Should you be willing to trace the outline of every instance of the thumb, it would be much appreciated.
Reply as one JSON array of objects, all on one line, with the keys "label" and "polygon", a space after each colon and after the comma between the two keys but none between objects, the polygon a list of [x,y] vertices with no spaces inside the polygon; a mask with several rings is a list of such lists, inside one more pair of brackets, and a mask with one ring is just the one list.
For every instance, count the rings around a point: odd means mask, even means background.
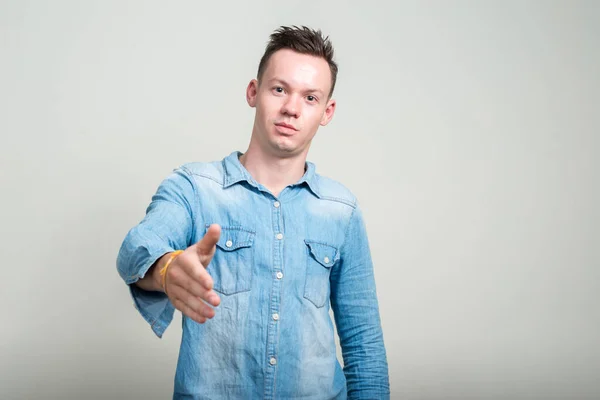
[{"label": "thumb", "polygon": [[215,250],[215,246],[218,241],[220,237],[221,231],[221,227],[217,224],[211,224],[206,233],[202,239],[198,242],[196,246],[196,250],[202,264],[206,267],[212,258]]}]

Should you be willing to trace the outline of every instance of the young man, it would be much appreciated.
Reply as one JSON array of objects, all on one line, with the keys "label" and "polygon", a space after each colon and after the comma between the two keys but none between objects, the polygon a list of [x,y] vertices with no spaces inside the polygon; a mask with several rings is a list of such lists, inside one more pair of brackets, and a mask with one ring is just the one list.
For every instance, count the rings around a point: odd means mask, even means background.
[{"label": "young man", "polygon": [[[311,141],[320,125],[328,124],[337,106],[332,97],[337,71],[330,40],[310,28],[282,27],[272,34],[256,76],[246,88],[247,103],[257,110],[249,146],[245,153],[234,152],[220,162],[186,164],[177,169],[161,183],[147,210],[145,218],[127,234],[118,255],[117,270],[128,285],[137,308],[160,338],[178,308],[183,314],[183,334],[175,380],[174,398],[205,399],[389,399],[388,370],[369,246],[362,215],[354,196],[341,184],[317,174],[314,165],[306,160]],[[343,353],[344,370],[337,361],[333,325],[328,312],[331,303]]]}]

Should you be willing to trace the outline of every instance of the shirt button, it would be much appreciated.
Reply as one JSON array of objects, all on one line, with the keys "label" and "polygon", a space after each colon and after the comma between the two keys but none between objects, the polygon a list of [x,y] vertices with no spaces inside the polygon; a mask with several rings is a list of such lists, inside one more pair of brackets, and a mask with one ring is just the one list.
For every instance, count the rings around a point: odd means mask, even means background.
[{"label": "shirt button", "polygon": [[277,279],[282,279],[283,277],[283,273],[281,272],[277,272],[276,275]]},{"label": "shirt button", "polygon": [[275,365],[277,362],[277,360],[273,357],[271,357],[269,362],[270,362],[271,365]]},{"label": "shirt button", "polygon": [[325,263],[329,263],[330,260],[329,257],[324,257],[324,261]]},{"label": "shirt button", "polygon": [[278,233],[276,236],[277,239],[279,240],[283,239],[283,235],[282,233]]},{"label": "shirt button", "polygon": [[275,208],[279,208],[280,206],[280,202],[276,201],[273,203],[273,204]]},{"label": "shirt button", "polygon": [[275,320],[275,321],[279,320],[279,316],[278,313],[274,313],[272,316],[273,320]]},{"label": "shirt button", "polygon": [[233,244],[231,240],[228,240],[225,245],[229,248],[230,246],[231,248]]}]

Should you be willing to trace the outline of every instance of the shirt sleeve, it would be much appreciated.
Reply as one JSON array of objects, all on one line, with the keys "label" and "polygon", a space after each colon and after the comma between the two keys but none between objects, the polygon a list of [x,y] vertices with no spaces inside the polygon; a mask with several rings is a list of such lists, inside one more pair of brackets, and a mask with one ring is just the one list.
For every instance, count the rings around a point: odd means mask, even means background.
[{"label": "shirt sleeve", "polygon": [[194,229],[194,212],[196,199],[195,188],[192,178],[184,167],[177,168],[161,183],[153,196],[142,221],[128,232],[120,248],[117,258],[117,269],[121,277],[128,286],[135,306],[142,316],[150,325],[156,336],[161,337],[173,318],[174,308],[164,292],[146,291],[133,284],[143,277],[154,262],[166,253],[189,247]]},{"label": "shirt sleeve", "polygon": [[348,399],[389,399],[390,393],[387,359],[380,319],[373,267],[367,235],[361,211],[357,206],[352,213],[343,244],[340,250],[340,264],[331,271],[331,302],[341,346],[344,363],[344,368],[347,384]]}]

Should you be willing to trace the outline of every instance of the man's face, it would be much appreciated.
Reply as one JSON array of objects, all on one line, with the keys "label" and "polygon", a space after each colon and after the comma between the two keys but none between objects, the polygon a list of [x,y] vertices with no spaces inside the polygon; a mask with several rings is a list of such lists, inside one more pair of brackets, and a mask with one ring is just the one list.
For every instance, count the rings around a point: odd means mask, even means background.
[{"label": "man's face", "polygon": [[335,108],[335,101],[327,98],[331,87],[331,73],[327,61],[321,58],[298,53],[284,48],[274,53],[269,60],[260,81],[252,80],[247,89],[247,99],[250,106],[256,108],[253,137],[262,150],[275,157],[289,157],[307,153],[312,139],[321,125],[325,125],[332,119]]}]

